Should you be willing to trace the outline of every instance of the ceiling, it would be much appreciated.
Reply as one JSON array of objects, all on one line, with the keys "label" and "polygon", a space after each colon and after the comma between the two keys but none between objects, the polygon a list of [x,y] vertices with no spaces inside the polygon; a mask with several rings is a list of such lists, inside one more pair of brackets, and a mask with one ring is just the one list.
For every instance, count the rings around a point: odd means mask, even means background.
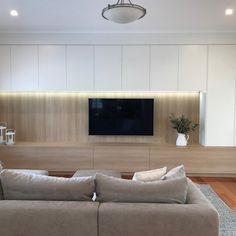
[{"label": "ceiling", "polygon": [[[110,22],[102,18],[101,11],[108,3],[113,4],[117,0],[0,0],[0,32],[53,32],[100,33],[104,32],[108,33],[121,32],[127,33],[132,32],[144,33],[163,32],[236,32],[236,13],[232,16],[225,16],[224,12],[226,8],[234,8],[236,11],[236,0],[134,0],[133,3],[141,5],[147,9],[147,15],[141,20],[128,24],[123,25]],[[8,14],[11,9],[15,9],[19,11],[19,17],[13,17]]]}]

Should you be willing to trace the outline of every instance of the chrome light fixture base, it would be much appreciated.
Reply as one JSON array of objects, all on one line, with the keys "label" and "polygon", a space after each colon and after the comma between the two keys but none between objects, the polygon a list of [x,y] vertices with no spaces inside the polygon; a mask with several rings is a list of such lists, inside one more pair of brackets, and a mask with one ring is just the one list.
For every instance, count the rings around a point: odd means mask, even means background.
[{"label": "chrome light fixture base", "polygon": [[111,5],[110,4],[102,10],[102,16],[107,20],[114,21],[112,22],[123,24],[129,23],[142,18],[146,15],[146,9],[139,5],[134,4],[129,0],[128,1],[128,3],[125,3],[124,0],[117,0],[119,1],[115,4]]}]

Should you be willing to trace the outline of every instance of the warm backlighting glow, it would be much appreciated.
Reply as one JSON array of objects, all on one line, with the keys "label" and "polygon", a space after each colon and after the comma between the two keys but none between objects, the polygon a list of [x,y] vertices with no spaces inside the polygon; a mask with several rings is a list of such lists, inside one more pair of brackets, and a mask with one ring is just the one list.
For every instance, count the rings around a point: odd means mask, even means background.
[{"label": "warm backlighting glow", "polygon": [[127,92],[129,91],[123,92],[118,92],[114,91],[106,92],[102,91],[104,92],[0,92],[0,97],[3,96],[3,97],[7,96],[7,97],[11,96],[20,97],[29,97],[27,96],[36,97],[70,97],[91,98],[154,98],[159,96],[160,97],[191,97],[199,96],[199,92],[185,92],[187,91],[181,92],[169,92],[159,92],[149,92],[145,91],[139,92]]},{"label": "warm backlighting glow", "polygon": [[17,10],[11,10],[10,13],[11,16],[18,16],[19,15]]},{"label": "warm backlighting glow", "polygon": [[232,15],[234,14],[234,10],[230,8],[229,8],[225,10],[225,15],[229,15],[227,16]]}]

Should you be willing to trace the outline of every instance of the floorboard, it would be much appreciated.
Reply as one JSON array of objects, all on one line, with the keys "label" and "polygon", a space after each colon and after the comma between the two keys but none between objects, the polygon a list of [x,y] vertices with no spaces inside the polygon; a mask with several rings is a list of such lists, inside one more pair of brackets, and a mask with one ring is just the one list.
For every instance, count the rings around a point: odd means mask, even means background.
[{"label": "floorboard", "polygon": [[236,212],[236,178],[229,178],[203,177],[191,177],[192,180],[197,183],[204,184],[209,184],[214,190],[221,198],[224,202]]}]

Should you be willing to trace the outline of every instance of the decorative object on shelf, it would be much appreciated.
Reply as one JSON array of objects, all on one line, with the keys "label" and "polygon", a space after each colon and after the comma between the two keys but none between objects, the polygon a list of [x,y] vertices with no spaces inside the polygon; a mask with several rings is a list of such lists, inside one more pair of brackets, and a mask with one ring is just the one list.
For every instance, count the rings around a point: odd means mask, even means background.
[{"label": "decorative object on shelf", "polygon": [[102,10],[102,16],[107,20],[114,21],[112,22],[123,24],[129,23],[142,18],[146,15],[146,9],[139,5],[134,4],[129,0],[125,4],[124,0],[118,0],[116,4],[114,4],[110,5],[110,4]]},{"label": "decorative object on shelf", "polygon": [[13,129],[7,129],[6,132],[6,145],[11,145],[15,144],[15,135],[16,131]]},{"label": "decorative object on shelf", "polygon": [[1,144],[5,143],[5,135],[6,137],[5,133],[6,135],[7,123],[5,122],[0,122],[0,144]]},{"label": "decorative object on shelf", "polygon": [[178,146],[187,146],[188,141],[189,137],[189,135],[188,135],[190,131],[194,131],[198,126],[199,125],[195,123],[187,118],[183,115],[179,116],[181,117],[177,117],[173,114],[170,114],[169,119],[172,125],[172,128],[176,129],[176,130],[178,134],[176,142],[177,147]]}]

